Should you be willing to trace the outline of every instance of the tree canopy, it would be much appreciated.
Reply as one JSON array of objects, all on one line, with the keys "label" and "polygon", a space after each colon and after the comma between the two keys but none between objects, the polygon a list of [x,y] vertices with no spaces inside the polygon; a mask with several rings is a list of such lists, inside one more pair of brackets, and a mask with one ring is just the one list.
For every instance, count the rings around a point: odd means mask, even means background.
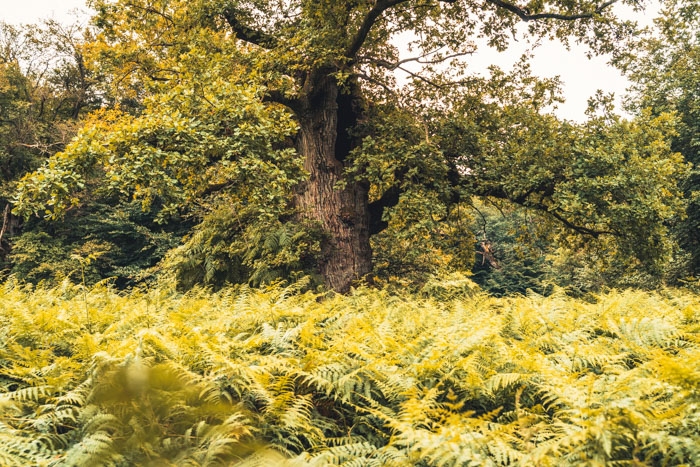
[{"label": "tree canopy", "polygon": [[653,114],[675,113],[677,121],[677,130],[672,139],[671,149],[682,154],[695,168],[690,177],[683,182],[684,193],[689,202],[687,209],[687,218],[674,224],[674,232],[678,237],[691,274],[697,275],[700,270],[700,207],[697,196],[700,181],[696,167],[700,160],[700,56],[700,8],[696,2],[675,0],[662,1],[662,8],[653,28],[634,44],[634,52],[620,62],[632,82],[632,97],[628,103],[631,110],[637,113],[646,109]]}]

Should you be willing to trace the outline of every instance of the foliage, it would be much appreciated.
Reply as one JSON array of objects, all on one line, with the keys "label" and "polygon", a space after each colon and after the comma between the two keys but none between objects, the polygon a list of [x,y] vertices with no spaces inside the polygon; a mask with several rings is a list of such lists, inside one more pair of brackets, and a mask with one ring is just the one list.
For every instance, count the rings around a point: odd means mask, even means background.
[{"label": "foliage", "polygon": [[[0,267],[4,272],[18,265],[13,263],[12,252],[18,241],[27,248],[34,240],[47,236],[47,230],[32,230],[10,213],[11,202],[18,179],[39,168],[43,162],[57,151],[61,150],[75,134],[84,114],[98,106],[101,100],[94,91],[92,77],[85,66],[82,49],[83,29],[78,25],[62,25],[49,19],[40,24],[17,27],[0,22],[0,207],[3,211],[0,228]],[[43,249],[39,262],[59,270],[67,266],[56,260],[56,255],[70,255],[52,238],[46,245],[28,248],[38,253]],[[23,232],[29,235],[23,240],[17,240]],[[38,272],[39,277],[45,272]]]},{"label": "foliage", "polygon": [[100,199],[90,200],[87,207],[71,211],[62,221],[50,222],[34,218],[29,219],[23,227],[23,232],[13,238],[12,250],[8,257],[11,267],[8,271],[15,279],[32,283],[44,282],[55,285],[65,279],[69,279],[76,283],[92,284],[108,278],[117,286],[121,288],[134,285],[151,277],[156,272],[151,269],[171,250],[177,246],[181,238],[190,226],[187,221],[171,222],[166,226],[155,223],[153,216],[143,212],[139,203],[124,203],[113,206]]},{"label": "foliage", "polygon": [[632,95],[628,102],[630,109],[638,113],[649,111],[655,115],[666,112],[675,112],[677,119],[677,133],[672,139],[672,149],[681,153],[696,168],[683,184],[684,193],[689,202],[687,209],[687,218],[675,223],[673,227],[684,253],[678,255],[677,261],[684,261],[688,255],[686,270],[678,274],[681,280],[690,275],[698,276],[700,269],[700,206],[697,195],[700,179],[697,167],[700,162],[700,84],[700,17],[697,2],[681,0],[662,1],[662,10],[652,29],[635,44],[630,58],[620,63],[632,81]]},{"label": "foliage", "polygon": [[184,240],[183,244],[171,250],[157,269],[172,277],[181,289],[185,290],[200,285],[216,288],[229,284],[249,283],[255,286],[282,280],[291,280],[303,273],[312,275],[322,233],[312,225],[289,221],[283,222],[278,219],[259,219],[255,208],[235,212],[226,204],[208,212],[201,221]]},{"label": "foliage", "polygon": [[669,114],[652,115],[645,111],[632,120],[625,120],[613,114],[608,97],[601,95],[592,100],[588,121],[581,124],[560,121],[541,110],[555,100],[556,83],[547,83],[529,76],[527,63],[512,72],[524,77],[518,81],[495,69],[493,79],[473,82],[470,91],[455,96],[456,112],[445,117],[435,116],[436,130],[445,155],[455,171],[466,174],[460,184],[466,193],[505,200],[540,213],[543,218],[558,221],[550,226],[561,234],[556,237],[560,244],[582,250],[602,239],[614,241],[616,261],[625,263],[634,257],[653,274],[659,274],[674,248],[668,234],[668,223],[683,213],[684,202],[678,186],[688,174],[689,168],[681,156],[671,150],[669,138],[675,133],[673,116]]},{"label": "foliage", "polygon": [[91,81],[84,66],[79,43],[80,29],[76,26],[64,26],[50,20],[39,25],[16,27],[0,21],[0,120],[0,182],[2,186],[0,193],[4,198],[9,196],[8,183],[29,171],[36,169],[41,161],[63,147],[75,133],[76,120],[87,110],[94,108],[97,98],[91,91]]},{"label": "foliage", "polygon": [[[473,53],[477,36],[502,51],[523,32],[535,42],[544,37],[586,44],[591,52],[619,55],[635,32],[633,24],[616,18],[611,2],[553,0],[522,5],[500,0],[336,2],[274,1],[94,0],[93,36],[81,47],[106,106],[87,121],[77,139],[19,184],[15,212],[26,216],[35,213],[55,219],[94,196],[84,188],[92,182],[101,188],[97,195],[121,195],[123,200],[137,200],[165,221],[177,213],[201,222],[172,261],[184,283],[260,282],[314,266],[328,287],[344,291],[371,271],[373,245],[380,275],[388,277],[410,272],[421,278],[440,269],[465,269],[471,265],[472,251],[464,246],[468,233],[455,215],[455,205],[476,196],[494,196],[544,212],[580,235],[614,235],[621,258],[633,255],[652,271],[663,260],[666,221],[681,211],[676,184],[685,168],[665,143],[672,131],[669,115],[641,115],[633,123],[605,116],[579,126],[556,120],[547,109],[559,99],[556,80],[538,80],[531,75],[525,59],[511,74],[492,68],[489,78],[469,77],[465,60],[452,60]],[[394,75],[399,68],[415,79],[399,87]],[[409,36],[406,59],[394,42],[400,35]],[[619,0],[638,10],[637,1]],[[527,31],[516,26],[526,20]]]},{"label": "foliage", "polygon": [[[546,111],[560,99],[557,80],[544,80],[531,76],[527,55],[509,74],[493,67],[489,78],[472,78],[455,90],[450,105],[435,99],[431,85],[417,85],[416,98],[425,102],[423,145],[435,148],[422,154],[432,162],[423,162],[412,175],[411,182],[434,194],[431,202],[404,227],[405,232],[430,220],[433,213],[450,212],[443,206],[461,206],[468,215],[454,217],[448,225],[456,227],[463,218],[467,223],[440,244],[444,247],[459,238],[463,249],[476,252],[475,268],[476,280],[495,294],[524,293],[528,288],[544,293],[555,283],[577,293],[609,287],[643,286],[650,289],[676,273],[677,247],[670,228],[682,218],[685,202],[680,188],[691,168],[670,146],[676,128],[673,114],[642,112],[630,121],[613,114],[609,96],[599,94],[590,100],[589,119],[582,123],[562,122]],[[450,258],[420,244],[420,236],[404,233],[419,251],[431,252],[433,259]],[[482,254],[481,242],[489,242],[499,266],[490,265]],[[419,178],[424,174],[437,180],[432,186]],[[396,254],[398,266],[411,250],[405,247],[403,256]],[[385,241],[388,252],[398,242]],[[454,184],[439,183],[447,178]],[[402,238],[389,229],[386,233]],[[414,136],[413,145],[418,148],[418,141]],[[442,214],[443,222],[451,218]]]},{"label": "foliage", "polygon": [[[382,202],[383,193],[400,192],[395,205],[384,209],[385,229],[372,239],[378,275],[419,282],[437,271],[472,269],[475,249],[478,263],[484,263],[478,243],[484,240],[497,243],[502,261],[500,272],[490,274],[491,267],[479,267],[482,285],[490,281],[489,290],[499,294],[547,289],[550,282],[585,290],[634,285],[655,286],[666,274],[676,246],[668,228],[684,211],[680,186],[690,169],[681,156],[670,149],[670,139],[675,133],[673,116],[642,114],[629,122],[612,113],[608,97],[599,94],[591,103],[589,120],[580,124],[559,121],[547,110],[561,98],[558,81],[532,77],[526,55],[510,74],[492,66],[490,77],[471,77],[459,86],[451,85],[450,103],[442,102],[444,91],[422,81],[413,85],[413,93],[407,92],[406,101],[422,108],[422,121],[403,110],[377,106],[370,117],[357,131],[364,136],[363,144],[355,150],[351,175],[370,182],[370,199]],[[496,205],[511,218],[504,223],[494,214],[485,219],[477,206]],[[569,268],[564,257],[576,258],[574,266]],[[507,223],[526,225],[525,229],[514,226]]]},{"label": "foliage", "polygon": [[416,190],[402,195],[400,201],[385,214],[387,228],[372,239],[374,254],[376,278],[393,282],[402,282],[406,285],[422,284],[433,275],[461,271],[467,271],[474,260],[473,234],[470,228],[470,212],[462,207],[451,208],[444,205],[438,197],[426,190]]},{"label": "foliage", "polygon": [[42,160],[63,148],[75,133],[78,118],[98,104],[98,99],[92,91],[92,81],[84,65],[81,47],[81,29],[77,26],[64,26],[50,19],[39,25],[17,27],[0,22],[0,105],[0,177],[0,195],[6,198],[11,195],[10,184],[25,173],[36,169]]},{"label": "foliage", "polygon": [[[272,212],[285,206],[286,192],[295,181],[292,176],[300,170],[292,152],[274,147],[276,143],[293,133],[297,127],[281,109],[264,105],[259,91],[252,87],[244,88],[217,78],[207,83],[206,76],[190,77],[183,85],[188,90],[174,89],[172,93],[147,100],[149,111],[136,118],[119,111],[106,111],[93,114],[85,127],[65,151],[54,156],[50,165],[41,169],[33,176],[24,178],[17,202],[21,213],[40,212],[49,218],[58,218],[81,201],[79,196],[64,196],[85,186],[97,172],[103,171],[105,184],[100,191],[109,196],[121,195],[141,202],[145,210],[153,207],[164,222],[171,215],[177,214],[185,203],[210,190],[233,186],[239,190],[231,204],[255,204],[262,211]],[[191,107],[198,107],[197,111],[187,111]],[[272,174],[277,177],[267,183]]]},{"label": "foliage", "polygon": [[300,294],[297,288],[226,288],[215,294],[199,289],[182,296],[164,288],[118,294],[104,285],[87,290],[66,284],[59,288],[34,290],[8,283],[0,290],[0,432],[2,465],[227,465],[235,461],[247,465],[693,465],[699,462],[699,297],[680,291],[607,293],[588,303],[555,294],[549,298],[533,295],[503,299],[491,298],[453,277],[452,282],[435,283],[420,296],[359,289],[349,296]]},{"label": "foliage", "polygon": [[554,278],[548,255],[553,254],[553,223],[534,212],[492,200],[486,203],[476,201],[471,204],[477,214],[474,218],[472,229],[477,235],[474,242],[477,253],[472,271],[473,275],[472,279],[485,291],[496,296],[525,294],[531,291],[546,295],[554,290],[552,286],[566,287],[570,285],[563,277]]},{"label": "foliage", "polygon": [[476,260],[472,269],[474,281],[489,293],[498,296],[517,294],[525,294],[529,291],[547,295],[561,288],[573,296],[582,296],[588,293],[615,288],[657,289],[666,281],[672,282],[677,268],[672,239],[666,239],[664,243],[666,250],[658,255],[669,263],[658,264],[658,269],[654,270],[634,256],[627,256],[621,252],[619,239],[609,236],[582,240],[579,236],[572,235],[537,210],[527,209],[494,199],[489,199],[485,202],[474,199],[471,207],[477,214],[470,228],[477,233],[475,244]]},{"label": "foliage", "polygon": [[[46,167],[22,181],[17,203],[21,212],[40,211],[48,218],[60,219],[72,209],[92,199],[118,199],[120,204],[137,202],[159,222],[172,225],[181,215],[201,222],[182,247],[171,254],[172,260],[166,268],[172,266],[186,288],[197,282],[219,286],[227,281],[260,283],[280,276],[270,270],[301,268],[313,254],[314,236],[291,225],[279,226],[279,219],[288,214],[291,189],[302,175],[299,158],[283,142],[296,131],[296,125],[282,107],[262,102],[264,88],[240,82],[239,70],[229,65],[227,55],[212,64],[194,48],[185,59],[189,65],[179,75],[177,85],[146,99],[138,116],[116,110],[99,112],[92,115],[76,139]],[[268,236],[271,227],[288,250],[280,251],[271,238],[256,238],[256,233]]]}]

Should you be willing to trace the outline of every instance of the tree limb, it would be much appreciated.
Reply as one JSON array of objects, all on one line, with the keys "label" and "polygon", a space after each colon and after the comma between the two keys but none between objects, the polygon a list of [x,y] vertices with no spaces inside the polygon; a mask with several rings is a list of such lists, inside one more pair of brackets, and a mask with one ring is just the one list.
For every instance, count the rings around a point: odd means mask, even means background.
[{"label": "tree limb", "polygon": [[532,201],[530,195],[537,193],[551,196],[554,189],[554,185],[547,187],[539,187],[528,191],[518,196],[509,195],[502,187],[492,187],[475,194],[481,196],[488,197],[492,197],[509,201],[524,207],[536,210],[550,215],[559,222],[568,228],[580,234],[588,235],[594,238],[598,238],[602,235],[618,235],[616,232],[609,230],[590,228],[571,221],[565,217],[562,213],[540,202]]},{"label": "tree limb", "polygon": [[348,47],[345,52],[345,57],[353,60],[358,52],[360,50],[367,38],[371,29],[379,17],[387,10],[392,7],[408,1],[409,0],[377,0],[373,8],[368,12],[355,36]]},{"label": "tree limb", "polygon": [[289,97],[282,92],[278,90],[271,90],[267,89],[263,98],[263,102],[274,102],[286,106],[294,111],[298,111],[300,103],[299,99],[291,97]]},{"label": "tree limb", "polygon": [[155,8],[150,6],[145,7],[133,2],[130,2],[125,5],[129,7],[146,12],[147,13],[152,13],[162,17],[164,19],[170,23],[174,23],[173,18],[162,11],[160,11]]},{"label": "tree limb", "polygon": [[4,251],[4,248],[2,246],[2,240],[5,233],[7,229],[8,221],[10,210],[10,204],[8,203],[5,207],[3,215],[3,222],[2,227],[0,230],[0,251]]},{"label": "tree limb", "polygon": [[376,201],[369,203],[369,211],[370,217],[369,224],[370,236],[379,233],[388,227],[388,223],[382,219],[384,211],[384,209],[397,205],[399,201],[401,190],[398,186],[395,185],[390,188]]},{"label": "tree limb", "polygon": [[428,65],[439,64],[451,59],[473,54],[475,50],[470,50],[472,51],[458,52],[448,55],[439,59],[425,59],[429,56],[438,52],[436,51],[432,51],[418,56],[405,58],[396,62],[389,62],[389,61],[377,58],[365,56],[359,57],[359,60],[364,63],[377,65],[378,66],[393,71],[405,64],[411,62],[415,62],[424,65]]},{"label": "tree limb", "polygon": [[381,87],[387,94],[396,96],[397,94],[395,90],[385,83],[368,75],[364,73],[355,73],[354,75],[358,78],[366,81],[377,86]]},{"label": "tree limb", "polygon": [[591,236],[597,239],[601,235],[616,235],[616,233],[612,231],[606,230],[599,230],[593,229],[579,225],[577,225],[569,221],[561,215],[554,211],[547,210],[544,206],[540,206],[527,206],[532,207],[541,211],[547,212],[553,217],[567,227],[573,230],[578,233]]},{"label": "tree limb", "polygon": [[237,12],[231,7],[227,7],[222,10],[221,14],[226,22],[228,23],[237,39],[253,44],[266,49],[273,49],[277,44],[276,39],[272,36],[260,31],[247,26],[241,22],[238,18]]},{"label": "tree limb", "polygon": [[528,10],[511,3],[501,0],[486,0],[487,2],[509,11],[517,15],[522,21],[529,21],[545,19],[553,19],[569,21],[591,18],[596,15],[599,14],[608,7],[618,2],[620,0],[609,0],[603,3],[591,12],[570,15],[555,13],[541,13],[531,14]]},{"label": "tree limb", "polygon": [[[417,73],[411,71],[399,65],[396,69],[397,69],[407,74],[412,77],[421,81],[437,89],[443,89],[447,85],[436,82]],[[447,86],[453,85],[455,83],[449,83]]]}]

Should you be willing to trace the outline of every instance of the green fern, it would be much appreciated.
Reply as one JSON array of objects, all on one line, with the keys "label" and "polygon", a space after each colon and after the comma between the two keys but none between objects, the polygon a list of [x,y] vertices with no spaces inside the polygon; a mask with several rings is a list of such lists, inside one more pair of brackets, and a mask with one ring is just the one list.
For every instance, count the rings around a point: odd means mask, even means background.
[{"label": "green fern", "polygon": [[[559,294],[496,299],[474,291],[446,294],[437,283],[417,295],[398,295],[383,291],[359,289],[349,296],[317,295],[304,291],[303,285],[229,288],[215,293],[199,288],[182,295],[167,287],[118,294],[103,283],[81,295],[82,289],[66,283],[54,289],[34,290],[7,283],[0,292],[0,465],[269,465],[292,466],[321,465],[441,466],[700,465],[700,297],[682,291],[666,290],[657,293],[611,292],[584,303]],[[91,327],[86,327],[85,302],[90,310]]]}]

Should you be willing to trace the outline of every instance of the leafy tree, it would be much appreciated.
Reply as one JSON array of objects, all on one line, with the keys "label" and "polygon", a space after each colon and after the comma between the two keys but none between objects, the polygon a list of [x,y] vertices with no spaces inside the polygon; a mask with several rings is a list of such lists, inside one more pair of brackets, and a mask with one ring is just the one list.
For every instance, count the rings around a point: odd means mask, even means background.
[{"label": "leafy tree", "polygon": [[45,160],[61,149],[75,136],[87,113],[102,105],[108,94],[98,89],[95,74],[88,69],[85,57],[85,30],[80,24],[65,26],[50,19],[38,25],[14,26],[0,23],[0,196],[0,255],[3,271],[30,282],[55,281],[65,278],[93,283],[108,277],[116,278],[117,285],[124,285],[141,276],[178,242],[182,234],[175,225],[165,227],[154,225],[152,215],[143,212],[139,203],[117,203],[115,198],[101,197],[94,184],[87,184],[80,203],[59,222],[49,222],[33,216],[22,223],[19,218],[12,216],[9,208],[17,180],[27,173],[38,169]]},{"label": "leafy tree", "polygon": [[[391,227],[391,208],[418,204],[449,214],[452,205],[473,195],[501,197],[546,213],[574,231],[592,236],[617,235],[644,260],[651,259],[664,230],[658,223],[676,211],[674,183],[682,169],[663,143],[669,126],[665,115],[629,123],[601,117],[582,127],[560,123],[542,111],[552,100],[552,84],[531,79],[524,64],[511,76],[494,70],[491,80],[467,79],[463,65],[437,66],[474,50],[473,38],[485,37],[490,45],[504,50],[522,20],[531,36],[586,43],[593,52],[610,52],[633,31],[633,25],[617,20],[610,8],[615,2],[530,2],[526,7],[499,0],[441,0],[426,3],[409,0],[347,1],[268,1],[94,0],[98,38],[90,45],[92,65],[103,75],[119,108],[94,118],[67,150],[23,182],[18,198],[18,212],[38,211],[56,217],[81,201],[77,194],[87,179],[104,176],[103,189],[141,200],[145,207],[159,204],[165,217],[218,195],[234,219],[246,213],[238,231],[252,239],[250,226],[290,221],[315,225],[324,235],[298,239],[308,250],[294,246],[286,264],[314,262],[328,287],[341,291],[372,270],[371,236]],[[424,66],[404,92],[397,91],[394,72],[412,61]],[[242,254],[249,267],[266,263],[279,249]],[[408,48],[418,56],[404,60],[395,44],[399,34],[410,37]],[[652,178],[642,168],[659,166]]]},{"label": "leafy tree", "polygon": [[98,98],[92,91],[92,83],[84,62],[80,46],[81,32],[79,26],[63,26],[51,19],[39,26],[14,26],[0,22],[0,209],[2,213],[2,226],[0,230],[0,254],[3,260],[11,249],[10,238],[20,232],[20,221],[9,213],[10,202],[16,181],[25,174],[38,168],[45,159],[63,148],[76,133],[79,119],[89,110],[95,108]]},{"label": "leafy tree", "polygon": [[[605,285],[641,285],[636,281],[617,281],[634,275],[643,278],[644,285],[650,285],[648,276],[660,276],[672,256],[674,245],[665,223],[683,210],[683,201],[677,185],[688,172],[681,155],[671,153],[668,139],[674,132],[674,120],[671,115],[642,113],[630,122],[613,114],[610,97],[600,94],[592,99],[587,122],[580,124],[559,121],[543,110],[556,101],[556,83],[530,78],[526,62],[513,70],[518,80],[495,69],[490,80],[471,80],[468,90],[462,91],[451,100],[458,110],[445,118],[437,111],[434,120],[436,138],[452,165],[451,171],[463,193],[521,206],[526,212],[510,214],[510,223],[523,216],[540,225],[525,235],[515,233],[520,227],[494,225],[492,221],[473,229],[477,236],[474,240],[495,242],[492,247],[500,248],[501,270],[496,274],[488,274],[493,268],[476,267],[497,293],[533,288],[544,291],[551,280],[583,291]],[[593,270],[598,277],[594,282],[577,279],[584,269]],[[569,269],[562,258],[578,256],[577,269]],[[568,269],[566,273],[548,261],[546,267],[542,260],[547,256]]]},{"label": "leafy tree", "polygon": [[[679,152],[696,167],[693,172],[683,183],[684,194],[689,201],[687,209],[687,217],[684,221],[675,223],[674,231],[689,259],[686,273],[697,277],[700,273],[700,202],[698,198],[700,179],[697,168],[700,163],[700,76],[700,7],[695,1],[663,0],[660,17],[655,20],[655,27],[635,45],[635,52],[620,63],[633,81],[632,94],[629,104],[632,110],[638,112],[650,111],[654,116],[666,112],[675,112],[678,120],[677,133],[672,140],[672,149]],[[682,261],[682,254],[677,258]]]}]

